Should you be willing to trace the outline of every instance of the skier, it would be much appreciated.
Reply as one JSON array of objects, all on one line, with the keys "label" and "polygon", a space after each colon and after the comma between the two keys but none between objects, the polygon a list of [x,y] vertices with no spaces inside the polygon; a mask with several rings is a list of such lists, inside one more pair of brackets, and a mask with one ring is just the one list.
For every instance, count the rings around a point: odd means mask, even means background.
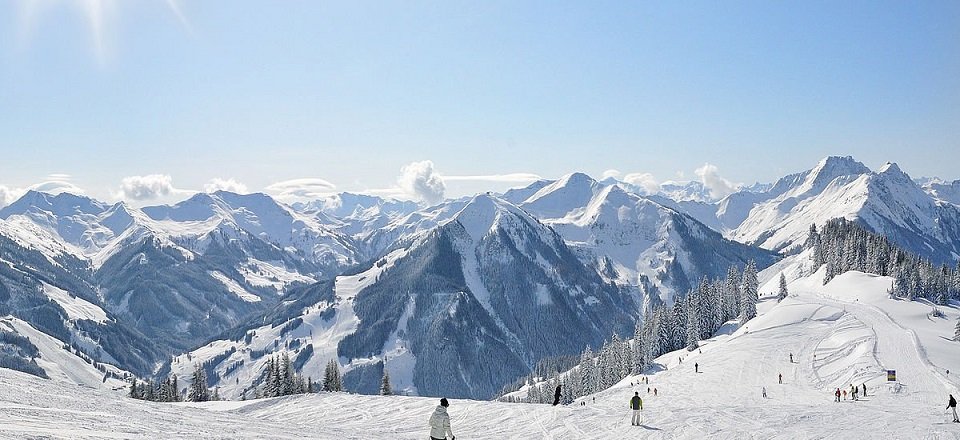
[{"label": "skier", "polygon": [[651,388],[649,387],[647,387],[647,394],[650,394],[651,390]]},{"label": "skier", "polygon": [[960,419],[958,419],[957,411],[956,410],[957,402],[955,398],[951,395],[949,395],[949,399],[947,407],[948,409],[952,409],[953,421],[954,422],[960,422]]},{"label": "skier", "polygon": [[698,373],[698,363],[695,363],[695,372]]},{"label": "skier", "polygon": [[763,398],[767,398],[767,394],[765,386],[763,387],[762,388],[762,396]]},{"label": "skier", "polygon": [[840,402],[841,391],[840,388],[837,388],[835,393],[836,401],[836,402]]},{"label": "skier", "polygon": [[450,424],[450,419],[447,410],[449,404],[446,398],[440,398],[440,404],[435,410],[429,420],[430,429],[430,436],[431,440],[443,440],[447,439],[452,440],[456,438],[452,432]]},{"label": "skier", "polygon": [[655,398],[657,395],[657,388],[654,388],[653,391]]},{"label": "skier", "polygon": [[866,397],[867,393],[867,388],[865,383],[863,383],[862,386],[863,390],[862,395],[863,393],[863,397]]},{"label": "skier", "polygon": [[857,391],[858,391],[857,387],[856,387],[851,384],[851,394],[852,400],[857,401]]},{"label": "skier", "polygon": [[778,376],[778,380],[779,384],[782,384],[782,373],[779,373]]},{"label": "skier", "polygon": [[789,356],[790,360],[790,363],[793,363],[793,355],[791,352]]},{"label": "skier", "polygon": [[561,395],[561,387],[559,384],[556,388],[554,398],[553,406],[555,406],[559,404]]},{"label": "skier", "polygon": [[637,391],[634,396],[630,401],[630,406],[633,411],[632,420],[632,426],[640,426],[642,422],[642,400],[639,396]]},{"label": "skier", "polygon": [[846,401],[847,399],[847,392],[845,388],[843,391],[843,400]]}]

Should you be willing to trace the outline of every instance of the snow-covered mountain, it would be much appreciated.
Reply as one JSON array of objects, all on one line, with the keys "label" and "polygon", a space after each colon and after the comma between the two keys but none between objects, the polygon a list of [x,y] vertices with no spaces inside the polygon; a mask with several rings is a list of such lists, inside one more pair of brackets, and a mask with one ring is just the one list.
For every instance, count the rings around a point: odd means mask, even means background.
[{"label": "snow-covered mountain", "polygon": [[[339,276],[334,283],[319,284],[302,292],[313,302],[302,302],[283,319],[251,328],[233,340],[215,341],[191,353],[190,360],[215,360],[223,393],[237,395],[258,376],[265,353],[288,350],[304,373],[318,378],[327,360],[336,358],[346,367],[345,381],[352,390],[374,392],[386,367],[398,388],[421,394],[489,398],[511,379],[526,374],[537,361],[546,356],[578,353],[586,344],[595,345],[616,331],[624,334],[632,327],[638,308],[629,292],[603,280],[595,269],[578,259],[559,235],[520,208],[492,195],[478,195],[465,204],[454,216],[420,235],[406,247],[396,249],[357,273]],[[171,369],[185,375],[190,364],[176,360]]]},{"label": "snow-covered mountain", "polygon": [[830,157],[823,160],[814,168],[807,172],[782,179],[775,187],[784,191],[767,200],[756,203],[742,222],[736,225],[728,224],[731,228],[730,238],[777,251],[794,249],[805,240],[811,224],[821,225],[829,219],[841,217],[862,222],[874,231],[882,234],[909,251],[939,262],[953,262],[960,254],[960,209],[955,205],[932,198],[895,164],[888,163],[875,172],[851,158]]},{"label": "snow-covered mountain", "polygon": [[[72,377],[49,366],[65,362],[87,372],[76,373],[81,382],[101,373],[108,376],[108,387],[128,372],[144,377],[171,371],[186,379],[195,362],[203,363],[225,396],[239,396],[259,379],[268,354],[287,352],[302,375],[319,378],[327,361],[336,358],[345,369],[347,389],[374,393],[385,368],[398,389],[423,395],[490,397],[503,385],[526,374],[543,357],[574,354],[617,333],[626,334],[646,308],[675,299],[704,277],[716,278],[752,259],[762,268],[793,252],[806,238],[810,226],[837,217],[855,219],[909,251],[942,263],[956,261],[960,239],[960,213],[954,184],[931,179],[918,184],[892,163],[875,172],[851,158],[826,158],[811,170],[784,177],[771,186],[755,185],[715,202],[686,196],[638,195],[622,182],[574,173],[496,195],[487,193],[427,206],[346,193],[311,203],[288,206],[264,194],[202,193],[174,205],[137,208],[121,203],[104,203],[84,196],[30,192],[0,211],[0,315],[8,332],[30,337],[32,347],[18,339],[6,349],[23,369],[41,368],[49,377]],[[51,359],[66,355],[63,361],[32,362],[34,351]],[[69,347],[60,354],[45,337]]]},{"label": "snow-covered mountain", "polygon": [[100,384],[116,385],[116,379],[129,370],[141,375],[149,374],[163,353],[137,329],[117,317],[107,309],[95,286],[90,280],[91,268],[87,262],[67,252],[57,253],[24,239],[24,235],[10,236],[9,231],[18,230],[0,219],[0,317],[4,317],[0,325],[7,347],[0,351],[0,365],[54,378],[69,377],[89,386]]},{"label": "snow-covered mountain", "polygon": [[652,199],[627,192],[617,184],[603,184],[582,173],[573,173],[541,188],[520,205],[557,231],[583,258],[603,268],[606,276],[623,284],[642,287],[655,300],[672,300],[673,294],[684,293],[702,277],[720,277],[731,265],[744,266],[751,258],[764,268],[775,260],[771,253],[725,239],[721,235],[690,217],[658,203]]}]

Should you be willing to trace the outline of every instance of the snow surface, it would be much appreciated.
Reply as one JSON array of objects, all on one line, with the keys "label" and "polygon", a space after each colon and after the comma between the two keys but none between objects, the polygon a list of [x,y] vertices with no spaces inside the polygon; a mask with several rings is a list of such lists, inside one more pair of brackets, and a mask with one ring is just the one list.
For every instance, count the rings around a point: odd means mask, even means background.
[{"label": "snow surface", "polygon": [[92,320],[101,323],[109,321],[105,311],[98,306],[78,297],[72,296],[66,291],[57,287],[43,283],[43,290],[46,295],[58,303],[66,312],[70,320]]},{"label": "snow surface", "polygon": [[261,298],[249,292],[236,282],[221,272],[217,271],[207,271],[211,276],[221,282],[229,291],[237,296],[244,301],[249,302],[257,302],[261,301]]},{"label": "snow surface", "polygon": [[[26,322],[15,317],[7,316],[0,319],[0,329],[14,332],[29,339],[32,344],[37,347],[41,356],[35,359],[38,364],[54,382],[79,385],[90,388],[121,389],[126,385],[124,381],[112,378],[104,379],[104,373],[63,347],[64,343],[36,329]],[[126,372],[108,364],[100,364],[108,370],[118,374],[123,374]],[[11,371],[0,368],[0,372],[6,373]]]},{"label": "snow surface", "polygon": [[[454,432],[462,439],[542,438],[551,439],[618,438],[687,439],[718,438],[728,439],[889,438],[929,439],[960,438],[960,427],[949,422],[945,409],[948,392],[958,396],[957,374],[944,372],[960,368],[958,343],[946,341],[960,312],[956,305],[943,307],[948,319],[926,319],[921,312],[926,305],[886,299],[887,279],[851,271],[823,286],[820,272],[790,282],[791,295],[779,304],[766,295],[759,307],[760,315],[737,330],[704,341],[699,351],[669,353],[658,359],[659,367],[649,371],[650,388],[658,388],[658,397],[648,394],[639,377],[630,377],[609,389],[584,398],[588,405],[560,406],[453,400],[449,409]],[[436,403],[435,398],[365,396],[331,393],[258,400],[188,404],[161,404],[131,400],[112,393],[49,382],[7,370],[0,370],[0,437],[41,436],[79,438],[309,438],[332,439],[423,439],[427,433],[426,422]],[[629,426],[627,404],[635,389],[644,397],[644,426]],[[833,392],[838,386],[849,389],[850,383],[868,386],[867,396],[859,401],[833,402]],[[899,383],[886,382],[886,369],[896,369]],[[360,278],[345,278],[340,284],[360,285]],[[766,387],[769,398],[761,398],[761,387]],[[692,363],[699,363],[700,373],[694,373]],[[783,384],[777,384],[777,374],[783,374]]]}]

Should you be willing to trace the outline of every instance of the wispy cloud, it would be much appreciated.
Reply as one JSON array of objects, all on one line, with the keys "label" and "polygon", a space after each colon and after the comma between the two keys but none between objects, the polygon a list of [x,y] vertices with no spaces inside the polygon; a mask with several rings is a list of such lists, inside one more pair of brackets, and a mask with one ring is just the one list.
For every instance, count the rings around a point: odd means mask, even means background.
[{"label": "wispy cloud", "polygon": [[71,182],[71,176],[68,174],[50,174],[41,182],[30,185],[26,187],[17,187],[0,185],[0,207],[6,206],[12,203],[21,197],[28,191],[37,191],[52,194],[68,193],[81,195],[85,194],[85,190]]},{"label": "wispy cloud", "polygon": [[336,192],[336,186],[332,183],[326,180],[318,178],[300,178],[298,179],[292,179],[274,183],[266,187],[265,190],[280,199],[286,201],[311,200],[321,198],[332,194]]},{"label": "wispy cloud", "polygon": [[510,173],[506,174],[478,175],[443,175],[441,176],[444,181],[470,181],[485,182],[508,183],[531,183],[542,179],[540,175],[529,173]]}]

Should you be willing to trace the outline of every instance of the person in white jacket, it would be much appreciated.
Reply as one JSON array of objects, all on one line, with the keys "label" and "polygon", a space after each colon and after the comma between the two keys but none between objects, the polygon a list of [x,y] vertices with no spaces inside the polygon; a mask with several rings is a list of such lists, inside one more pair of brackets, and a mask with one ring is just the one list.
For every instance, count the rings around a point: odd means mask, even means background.
[{"label": "person in white jacket", "polygon": [[431,416],[429,422],[430,428],[430,436],[431,440],[443,440],[447,439],[452,440],[456,438],[452,432],[449,416],[447,412],[447,408],[449,404],[446,398],[441,398],[439,405]]}]

